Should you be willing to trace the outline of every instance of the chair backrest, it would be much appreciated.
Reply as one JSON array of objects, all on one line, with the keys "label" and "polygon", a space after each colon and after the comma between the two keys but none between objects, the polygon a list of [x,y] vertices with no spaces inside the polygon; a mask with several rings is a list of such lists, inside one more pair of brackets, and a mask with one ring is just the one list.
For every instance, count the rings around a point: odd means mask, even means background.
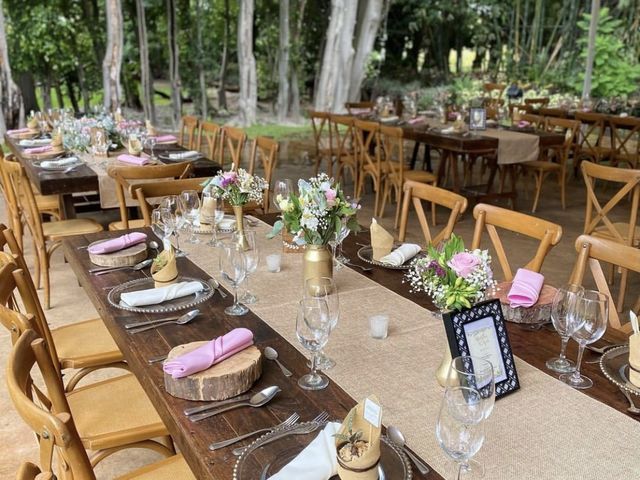
[{"label": "chair backrest", "polygon": [[539,115],[546,117],[550,117],[565,118],[567,117],[567,112],[565,109],[557,108],[553,108],[543,107],[538,110]]},{"label": "chair backrest", "polygon": [[29,270],[18,242],[12,230],[4,225],[0,223],[0,251],[6,252],[16,257],[16,262],[19,268],[29,272]]},{"label": "chair backrest", "polygon": [[219,143],[221,128],[218,124],[211,122],[203,121],[200,125],[196,149],[212,161],[216,159],[216,152],[219,147]]},{"label": "chair backrest", "polygon": [[346,102],[345,107],[349,115],[353,115],[361,113],[365,113],[372,112],[375,106],[375,103],[370,101],[362,101],[360,102]]},{"label": "chair backrest", "polygon": [[242,158],[242,154],[247,137],[244,131],[242,129],[226,126],[222,128],[221,135],[221,141],[219,151],[219,164],[223,169],[227,152],[232,164],[232,170],[238,170]]},{"label": "chair backrest", "polygon": [[[34,330],[26,330],[18,339],[8,357],[6,378],[9,395],[17,412],[36,435],[40,452],[40,468],[48,478],[58,478],[55,465],[63,462],[68,469],[63,475],[64,479],[95,480],[95,475],[74,423],[64,392],[61,379],[56,373],[51,362],[46,343]],[[31,369],[37,366],[42,375],[52,407],[46,408],[33,401]],[[13,313],[0,306],[0,317]]]},{"label": "chair backrest", "polygon": [[180,163],[161,165],[131,166],[112,166],[108,168],[107,172],[110,177],[114,179],[116,194],[118,199],[120,215],[123,229],[129,229],[129,224],[127,205],[127,195],[130,195],[129,190],[131,181],[140,180],[165,179],[179,179],[184,178],[190,175],[193,167],[191,162],[180,162]]},{"label": "chair backrest", "polygon": [[315,111],[311,110],[308,112],[310,118],[313,131],[314,142],[316,151],[316,157],[320,156],[322,149],[333,149],[332,129],[330,123],[331,113],[327,112]]},{"label": "chair backrest", "polygon": [[[627,245],[637,245],[640,241],[640,236],[636,235],[640,197],[640,170],[625,169],[596,164],[586,161],[581,163],[581,167],[587,192],[585,220],[583,234],[590,234],[602,224],[607,235],[617,242]],[[629,211],[628,223],[626,230],[622,230],[611,220],[610,215],[613,209],[626,198],[631,193],[631,207]],[[620,184],[621,188],[603,205],[596,194],[595,189],[596,179]]]},{"label": "chair backrest", "polygon": [[259,161],[262,167],[263,173],[263,178],[266,180],[268,187],[263,193],[263,203],[262,208],[264,213],[267,213],[270,203],[270,190],[274,172],[278,161],[279,145],[277,141],[271,138],[259,136],[253,140],[251,148],[249,167],[248,172],[252,175],[254,174],[257,162]]},{"label": "chair backrest", "polygon": [[521,121],[525,121],[529,123],[534,127],[537,129],[541,127],[544,123],[544,118],[538,115],[533,114],[529,113],[524,113],[526,114],[520,114],[519,120]]},{"label": "chair backrest", "polygon": [[[364,121],[355,119],[354,124],[354,131],[356,150],[359,159],[360,169],[367,167],[372,169],[378,177],[381,173],[381,153],[378,147],[379,143],[379,124],[375,122]],[[372,145],[376,146],[374,147],[372,156]]]},{"label": "chair backrest", "polygon": [[479,204],[474,207],[473,215],[476,220],[471,249],[480,248],[481,240],[485,229],[488,234],[497,256],[506,281],[512,281],[513,274],[503,245],[498,232],[498,228],[514,232],[540,241],[532,259],[523,267],[533,271],[539,272],[547,255],[553,246],[557,245],[562,236],[562,227],[554,223],[526,214],[487,204]]},{"label": "chair backrest", "polygon": [[44,248],[45,242],[41,217],[31,183],[28,178],[22,165],[18,162],[6,162],[5,166],[20,200],[22,217],[23,217],[32,236],[35,244],[37,248]]},{"label": "chair backrest", "polygon": [[21,222],[22,216],[19,198],[19,184],[21,180],[21,165],[11,157],[5,157],[0,148],[0,178],[2,181],[2,190],[9,213],[12,228],[16,229],[16,222]]},{"label": "chair backrest", "polygon": [[16,480],[45,480],[42,476],[38,477],[42,472],[38,466],[30,462],[23,462],[20,466],[16,475]]},{"label": "chair backrest", "polygon": [[145,226],[151,226],[151,213],[153,206],[149,203],[147,199],[162,197],[170,195],[177,195],[186,190],[195,190],[199,192],[203,190],[203,184],[209,178],[200,177],[185,179],[147,183],[131,184],[130,191],[135,193],[138,200],[145,224]]},{"label": "chair backrest", "polygon": [[611,292],[600,262],[630,270],[640,273],[640,249],[622,245],[612,240],[586,235],[580,235],[574,244],[578,255],[571,277],[570,282],[578,285],[582,285],[588,267],[599,291],[608,296],[610,301],[609,316],[609,323],[612,328],[628,333],[632,331],[630,323],[622,323],[614,304]]},{"label": "chair backrest", "polygon": [[335,147],[335,155],[338,160],[343,156],[354,153],[355,144],[354,133],[354,126],[355,118],[349,115],[331,114],[330,119],[329,127],[332,131],[332,140]]},{"label": "chair backrest", "polygon": [[608,121],[611,131],[614,160],[616,164],[624,163],[628,164],[631,168],[638,168],[638,164],[640,157],[640,119],[633,117],[622,117],[610,116]]},{"label": "chair backrest", "polygon": [[501,98],[503,93],[506,88],[507,84],[494,83],[488,82],[483,84],[483,89],[486,94],[491,98]]},{"label": "chair backrest", "polygon": [[605,115],[597,113],[585,112],[575,112],[575,119],[581,122],[581,127],[577,143],[581,155],[585,155],[598,161],[600,157],[600,153],[598,147],[601,145],[603,136],[605,132]]},{"label": "chair backrest", "polygon": [[179,144],[184,147],[190,149],[194,149],[196,142],[196,133],[198,129],[199,121],[198,117],[194,116],[184,115],[181,120],[179,131]]},{"label": "chair backrest", "polygon": [[549,103],[550,99],[547,97],[540,97],[536,98],[529,98],[524,100],[525,105],[530,105],[536,108],[546,107]]},{"label": "chair backrest", "polygon": [[[406,234],[409,209],[410,203],[413,203],[426,243],[436,246],[442,242],[450,238],[456,224],[461,216],[467,209],[468,203],[466,198],[451,191],[423,183],[407,180],[403,186],[404,194],[402,208],[400,225],[399,240],[404,241]],[[430,228],[423,209],[421,201],[427,201],[451,210],[447,223],[437,234],[433,235]]]},{"label": "chair backrest", "polygon": [[571,151],[575,147],[580,126],[580,122],[576,120],[572,120],[563,118],[546,117],[544,127],[547,132],[558,133],[563,134],[565,139],[560,149],[554,146],[550,147],[551,150],[559,151],[559,156],[558,160],[562,163],[566,162]]},{"label": "chair backrest", "polygon": [[379,130],[379,140],[382,151],[383,160],[388,162],[386,165],[388,169],[389,179],[394,181],[397,185],[402,186],[404,182],[405,159],[404,152],[404,141],[402,128],[380,125]]}]

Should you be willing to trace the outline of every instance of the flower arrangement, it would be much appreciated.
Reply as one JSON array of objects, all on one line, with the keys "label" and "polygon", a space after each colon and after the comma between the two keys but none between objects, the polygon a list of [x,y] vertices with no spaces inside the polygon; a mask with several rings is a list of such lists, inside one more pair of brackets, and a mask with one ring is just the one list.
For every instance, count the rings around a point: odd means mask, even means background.
[{"label": "flower arrangement", "polygon": [[242,206],[250,202],[261,203],[263,196],[263,191],[268,188],[268,184],[263,178],[249,174],[245,169],[238,169],[225,172],[221,171],[214,177],[208,181],[205,187],[212,187],[214,196],[223,199],[233,206]]},{"label": "flower arrangement", "polygon": [[340,233],[343,225],[352,231],[359,231],[359,226],[354,214],[361,208],[356,202],[349,202],[339,184],[323,172],[307,181],[300,179],[298,183],[299,195],[291,194],[289,198],[275,197],[282,212],[281,219],[275,223],[269,238],[273,238],[285,227],[294,237],[295,245],[327,245],[332,238]]},{"label": "flower arrangement", "polygon": [[442,310],[454,310],[464,308],[469,308],[474,304],[484,299],[486,290],[494,285],[493,274],[491,268],[491,257],[487,250],[466,250],[462,239],[454,235],[438,249],[432,246],[427,246],[427,256],[415,260],[405,279],[410,283],[412,291],[423,291],[431,296],[436,307]]}]

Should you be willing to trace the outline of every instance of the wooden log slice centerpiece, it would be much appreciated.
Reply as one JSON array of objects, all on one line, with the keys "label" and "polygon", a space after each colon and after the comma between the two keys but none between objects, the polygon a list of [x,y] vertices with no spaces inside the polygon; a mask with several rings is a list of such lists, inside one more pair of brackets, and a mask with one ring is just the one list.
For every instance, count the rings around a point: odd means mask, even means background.
[{"label": "wooden log slice centerpiece", "polygon": [[[147,257],[147,246],[145,242],[140,243],[115,252],[103,254],[91,254],[89,251],[89,257],[92,263],[100,266],[109,267],[117,267],[132,266],[146,259]],[[106,240],[102,240],[91,243],[89,247],[103,242]]]},{"label": "wooden log slice centerpiece", "polygon": [[545,284],[540,293],[537,303],[528,308],[518,307],[512,308],[507,296],[511,288],[512,282],[502,282],[497,285],[495,298],[499,298],[501,302],[504,315],[506,320],[515,323],[534,325],[545,323],[550,321],[551,307],[557,289],[549,285]]},{"label": "wooden log slice centerpiece", "polygon": [[[206,370],[182,378],[174,379],[170,374],[164,373],[166,391],[172,396],[185,399],[199,401],[209,401],[224,400],[241,394],[249,390],[253,384],[260,376],[262,372],[262,355],[259,349],[253,345],[243,350]],[[167,357],[167,361],[192,351],[208,342],[200,341],[177,346],[170,351]]]}]

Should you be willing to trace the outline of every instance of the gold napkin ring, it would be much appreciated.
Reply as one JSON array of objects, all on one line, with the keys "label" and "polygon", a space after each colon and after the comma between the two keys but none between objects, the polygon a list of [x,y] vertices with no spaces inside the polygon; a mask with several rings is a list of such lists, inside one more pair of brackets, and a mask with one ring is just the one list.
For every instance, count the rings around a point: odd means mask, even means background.
[{"label": "gold napkin ring", "polygon": [[368,467],[360,468],[356,468],[350,467],[343,463],[339,457],[340,456],[337,456],[337,460],[340,466],[346,470],[357,473],[367,472],[373,470],[371,469],[377,468],[380,462],[380,456],[378,459],[375,464],[372,465]]}]

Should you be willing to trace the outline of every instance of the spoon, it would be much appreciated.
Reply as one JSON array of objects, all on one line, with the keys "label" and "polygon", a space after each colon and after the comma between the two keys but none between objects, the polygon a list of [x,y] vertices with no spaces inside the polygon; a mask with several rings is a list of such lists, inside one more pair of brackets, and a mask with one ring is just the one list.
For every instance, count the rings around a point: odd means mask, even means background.
[{"label": "spoon", "polygon": [[398,428],[391,425],[387,427],[387,433],[392,442],[398,446],[403,449],[403,450],[412,461],[420,472],[421,474],[425,475],[429,473],[429,469],[427,465],[414,454],[409,450],[405,447],[406,441],[404,436]]},{"label": "spoon", "polygon": [[629,403],[629,407],[627,409],[628,412],[634,414],[640,414],[640,408],[636,407],[636,406],[630,394],[625,390],[621,388],[618,389],[623,393]]},{"label": "spoon", "polygon": [[123,325],[125,329],[129,329],[136,328],[144,326],[157,324],[165,322],[178,321],[184,317],[191,315],[195,316],[201,312],[197,309],[195,309],[190,311],[185,314],[178,317],[166,318],[151,320],[148,321],[136,322]]},{"label": "spoon", "polygon": [[353,267],[359,268],[362,272],[369,272],[373,270],[373,268],[371,267],[365,267],[354,263],[348,262],[343,262],[343,264],[348,266]]},{"label": "spoon", "polygon": [[226,298],[227,294],[220,288],[219,282],[213,277],[209,279],[209,284],[219,293],[222,298]]},{"label": "spoon", "polygon": [[292,376],[292,372],[287,369],[278,359],[278,352],[274,349],[270,347],[266,347],[264,350],[265,357],[269,360],[275,361],[280,368],[283,374],[287,377]]},{"label": "spoon", "polygon": [[195,309],[195,310],[190,311],[185,314],[174,320],[162,320],[156,323],[153,323],[147,326],[143,326],[140,328],[135,328],[131,327],[128,331],[132,334],[143,332],[152,329],[162,326],[171,324],[180,325],[185,325],[191,321],[200,314],[199,310]]},{"label": "spoon", "polygon": [[137,271],[141,270],[150,265],[153,261],[153,259],[146,259],[133,266],[113,267],[102,268],[98,268],[90,269],[89,273],[96,275],[101,275],[112,272],[121,270],[130,269]]},{"label": "spoon", "polygon": [[159,253],[159,244],[155,241],[150,241],[148,245],[149,247],[150,248],[156,252],[156,257]]},{"label": "spoon", "polygon": [[270,386],[257,393],[250,398],[249,401],[237,403],[211,411],[189,416],[189,418],[192,422],[196,422],[239,407],[247,406],[255,408],[263,406],[276,396],[281,390],[279,386]]}]

